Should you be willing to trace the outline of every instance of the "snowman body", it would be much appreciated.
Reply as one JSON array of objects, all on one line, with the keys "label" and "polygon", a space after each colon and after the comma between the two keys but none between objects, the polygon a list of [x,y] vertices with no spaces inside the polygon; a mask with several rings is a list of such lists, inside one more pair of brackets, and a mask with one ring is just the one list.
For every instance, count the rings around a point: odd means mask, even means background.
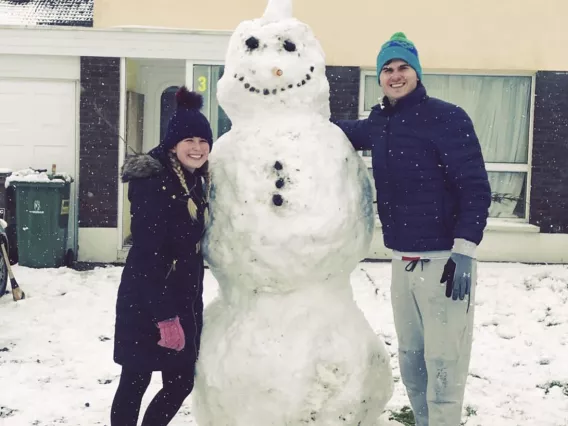
[{"label": "snowman body", "polygon": [[[231,130],[216,142],[215,155],[211,155],[212,187],[211,201],[212,219],[204,244],[206,257],[215,274],[229,274],[220,281],[225,297],[238,303],[240,296],[247,291],[276,293],[300,289],[308,283],[321,282],[339,274],[348,275],[367,254],[374,230],[373,198],[368,173],[363,162],[339,128],[317,115],[312,115],[279,122],[266,120],[266,125]],[[238,277],[239,283],[230,282]]]},{"label": "snowman body", "polygon": [[359,261],[367,255],[374,231],[374,220],[372,188],[366,167],[341,130],[329,121],[329,88],[322,51],[308,27],[292,18],[277,21],[262,19],[241,24],[231,38],[224,76],[219,83],[218,99],[233,122],[232,129],[216,142],[210,158],[211,178],[211,222],[203,243],[204,254],[220,288],[219,296],[206,308],[193,398],[196,417],[200,426],[374,425],[392,394],[392,380],[389,355],[353,299],[349,276]]}]

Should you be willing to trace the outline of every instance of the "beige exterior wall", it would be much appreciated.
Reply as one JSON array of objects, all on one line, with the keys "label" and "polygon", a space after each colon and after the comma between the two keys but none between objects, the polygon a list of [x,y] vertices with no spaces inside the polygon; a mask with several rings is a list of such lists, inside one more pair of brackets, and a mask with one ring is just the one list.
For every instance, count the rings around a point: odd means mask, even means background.
[{"label": "beige exterior wall", "polygon": [[[408,0],[402,4],[378,0],[294,0],[295,16],[309,24],[321,41],[326,52],[328,65],[355,65],[372,68],[381,43],[397,31],[403,31],[417,44],[424,69],[429,70],[489,70],[509,71],[568,70],[568,1],[564,0],[478,0],[474,2],[465,0]],[[213,30],[233,30],[240,21],[261,16],[267,0],[159,0],[95,0],[94,25],[100,27],[134,25]]]}]

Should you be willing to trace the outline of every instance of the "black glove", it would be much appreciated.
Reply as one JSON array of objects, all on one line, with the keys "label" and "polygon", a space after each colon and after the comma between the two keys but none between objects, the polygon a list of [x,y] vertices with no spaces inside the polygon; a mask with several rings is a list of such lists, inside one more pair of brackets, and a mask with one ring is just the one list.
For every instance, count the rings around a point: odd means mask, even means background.
[{"label": "black glove", "polygon": [[440,283],[446,283],[446,297],[452,297],[453,301],[459,299],[464,300],[465,296],[470,294],[471,286],[471,278],[473,267],[473,258],[457,253],[452,253],[444,268]]}]

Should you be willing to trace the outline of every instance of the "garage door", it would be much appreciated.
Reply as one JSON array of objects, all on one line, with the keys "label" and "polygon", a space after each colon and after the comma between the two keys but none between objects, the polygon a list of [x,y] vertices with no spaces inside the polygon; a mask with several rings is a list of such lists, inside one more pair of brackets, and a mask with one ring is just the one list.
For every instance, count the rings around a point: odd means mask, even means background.
[{"label": "garage door", "polygon": [[58,170],[67,171],[74,175],[76,154],[76,99],[74,82],[46,81],[0,80],[0,167],[7,167],[15,170],[30,167],[51,169],[51,164],[56,162]]},{"label": "garage door", "polygon": [[[30,167],[51,170],[52,164],[57,164],[57,171],[66,172],[76,179],[77,150],[76,137],[77,115],[76,82],[65,80],[49,80],[0,78],[0,168],[18,170]],[[71,228],[69,244],[75,248],[75,230]],[[75,184],[72,184],[72,205],[74,210],[76,197]],[[70,222],[74,225],[75,211],[70,211]]]}]

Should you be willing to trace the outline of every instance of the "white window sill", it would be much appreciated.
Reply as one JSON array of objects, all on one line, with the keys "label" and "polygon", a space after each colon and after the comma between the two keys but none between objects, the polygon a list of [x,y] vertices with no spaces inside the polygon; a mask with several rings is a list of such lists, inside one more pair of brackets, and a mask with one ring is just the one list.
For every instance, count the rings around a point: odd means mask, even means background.
[{"label": "white window sill", "polygon": [[540,227],[523,222],[515,221],[509,221],[502,219],[489,219],[486,229],[486,232],[503,232],[526,233],[540,233]]},{"label": "white window sill", "polygon": [[[540,229],[538,226],[532,225],[528,223],[516,221],[509,221],[502,219],[489,219],[486,227],[485,232],[496,232],[519,233],[539,233]],[[375,223],[375,227],[380,229],[382,226],[381,222],[377,218]]]}]

